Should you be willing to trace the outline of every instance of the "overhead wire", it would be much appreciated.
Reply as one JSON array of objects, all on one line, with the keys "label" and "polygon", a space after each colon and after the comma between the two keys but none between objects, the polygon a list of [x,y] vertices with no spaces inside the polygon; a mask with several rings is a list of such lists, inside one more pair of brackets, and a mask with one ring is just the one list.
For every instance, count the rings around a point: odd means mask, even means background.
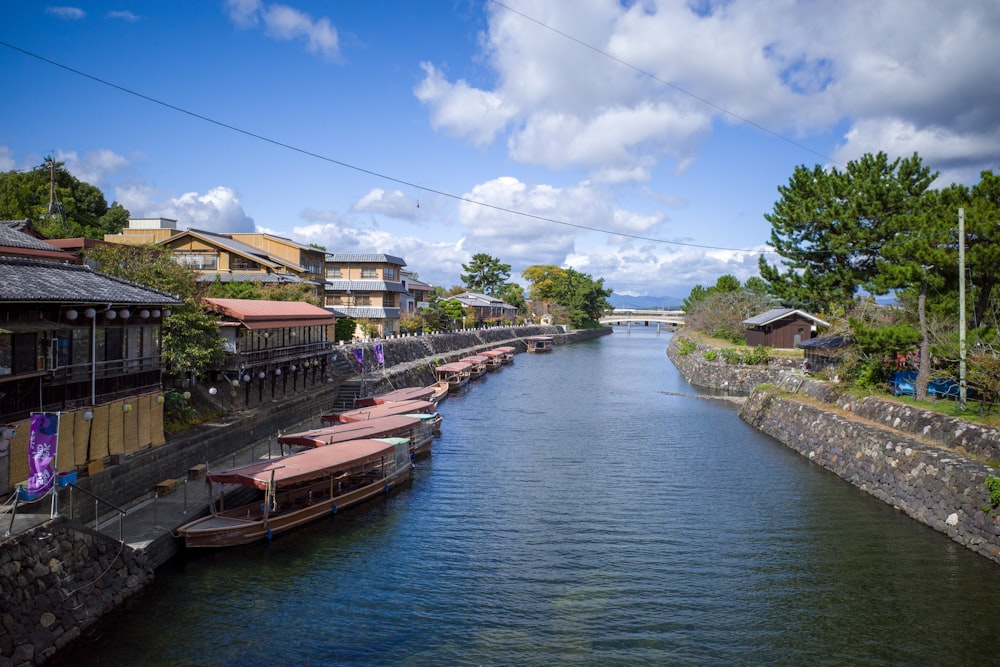
[{"label": "overhead wire", "polygon": [[773,252],[769,250],[727,247],[662,239],[585,225],[500,206],[427,186],[346,162],[248,130],[140,92],[75,68],[0,39],[0,45],[75,75],[193,118],[293,152],[418,190],[454,200],[521,217],[614,236],[650,242],[702,249],[761,254]]}]

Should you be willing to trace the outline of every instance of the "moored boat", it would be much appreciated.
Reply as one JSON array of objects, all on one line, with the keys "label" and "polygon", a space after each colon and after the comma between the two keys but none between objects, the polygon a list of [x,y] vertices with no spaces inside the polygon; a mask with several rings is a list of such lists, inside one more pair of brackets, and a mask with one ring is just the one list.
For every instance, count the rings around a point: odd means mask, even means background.
[{"label": "moored boat", "polygon": [[429,454],[434,437],[440,434],[441,415],[413,414],[401,414],[374,418],[369,420],[346,423],[293,433],[280,434],[277,439],[282,446],[315,447],[334,445],[352,440],[395,437],[409,439],[411,457],[417,458]]},{"label": "moored boat", "polygon": [[550,336],[531,336],[524,338],[527,345],[527,352],[532,353],[538,353],[551,351],[553,348],[553,338]]},{"label": "moored boat", "polygon": [[517,348],[513,346],[500,346],[492,349],[495,351],[499,351],[503,353],[502,362],[504,364],[508,364],[512,362],[517,351]]},{"label": "moored boat", "polygon": [[487,372],[487,367],[488,357],[480,355],[472,355],[459,360],[460,362],[470,364],[470,378],[475,379],[481,377]]},{"label": "moored boat", "polygon": [[435,388],[431,387],[407,387],[376,395],[367,397],[360,397],[355,399],[354,404],[355,408],[368,407],[373,405],[406,400],[430,400]]},{"label": "moored boat", "polygon": [[450,389],[449,385],[446,381],[444,382],[439,381],[429,387],[433,390],[432,394],[428,400],[437,404],[441,403],[442,401],[446,399]]},{"label": "moored boat", "polygon": [[452,362],[440,365],[435,368],[435,373],[439,384],[443,382],[448,384],[450,390],[456,390],[467,385],[470,379],[470,372],[473,365],[462,362]]},{"label": "moored boat", "polygon": [[501,350],[492,349],[481,352],[480,355],[487,358],[487,369],[491,371],[499,369],[503,362],[504,352]]},{"label": "moored boat", "polygon": [[322,517],[361,503],[388,491],[409,478],[412,466],[407,444],[401,439],[362,439],[306,450],[296,454],[211,473],[207,476],[210,483],[235,484],[264,491],[263,499],[229,510],[223,509],[186,524],[177,530],[190,548],[218,548],[242,545],[266,539]]},{"label": "moored boat", "polygon": [[323,415],[321,421],[328,424],[357,422],[391,415],[418,414],[436,414],[436,406],[433,402],[424,400],[405,400],[403,401],[393,401],[331,414]]}]

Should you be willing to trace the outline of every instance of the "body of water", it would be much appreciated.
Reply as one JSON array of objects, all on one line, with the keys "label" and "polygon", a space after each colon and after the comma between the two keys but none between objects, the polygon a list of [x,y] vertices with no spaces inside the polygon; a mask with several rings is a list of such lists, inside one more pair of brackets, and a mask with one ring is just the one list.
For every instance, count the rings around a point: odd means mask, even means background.
[{"label": "body of water", "polygon": [[190,558],[162,569],[151,586],[58,660],[65,665],[758,665],[992,665],[1000,643],[1000,568],[875,500],[743,423],[730,403],[663,392],[694,393],[664,355],[669,335],[637,327],[540,355],[524,355],[442,403],[443,430],[430,459],[420,462],[412,482],[389,498],[257,546]]}]

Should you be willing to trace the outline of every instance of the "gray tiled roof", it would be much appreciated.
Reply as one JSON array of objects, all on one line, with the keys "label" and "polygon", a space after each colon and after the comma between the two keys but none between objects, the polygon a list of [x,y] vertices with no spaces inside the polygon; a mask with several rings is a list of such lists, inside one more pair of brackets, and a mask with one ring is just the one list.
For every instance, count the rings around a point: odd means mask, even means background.
[{"label": "gray tiled roof", "polygon": [[811,320],[817,324],[829,327],[828,323],[804,311],[791,308],[774,308],[742,321],[743,325],[758,326],[766,325],[789,316],[793,314],[797,314],[806,319]]},{"label": "gray tiled roof", "polygon": [[58,248],[40,239],[18,230],[14,227],[23,227],[27,221],[9,221],[5,220],[0,222],[0,246],[13,247],[38,250],[53,251],[57,251]]},{"label": "gray tiled roof", "polygon": [[254,272],[235,272],[221,271],[216,273],[208,272],[200,273],[197,278],[197,282],[215,282],[217,278],[221,283],[238,282],[249,282],[272,283],[282,284],[303,282],[299,277],[291,274],[266,273]]},{"label": "gray tiled roof", "polygon": [[331,253],[327,255],[327,261],[333,263],[386,263],[401,266],[406,266],[405,261],[401,258],[390,255],[378,253]]},{"label": "gray tiled roof", "polygon": [[326,281],[326,291],[345,292],[349,290],[361,292],[387,292],[402,293],[406,291],[401,282],[395,282],[379,280],[357,280],[335,279]]},{"label": "gray tiled roof", "polygon": [[359,307],[337,306],[329,309],[339,317],[349,317],[353,319],[399,319],[399,308],[367,307]]},{"label": "gray tiled roof", "polygon": [[55,302],[71,304],[176,304],[181,302],[178,298],[165,292],[99,273],[87,266],[25,259],[0,258],[0,302],[14,303],[35,302]]}]

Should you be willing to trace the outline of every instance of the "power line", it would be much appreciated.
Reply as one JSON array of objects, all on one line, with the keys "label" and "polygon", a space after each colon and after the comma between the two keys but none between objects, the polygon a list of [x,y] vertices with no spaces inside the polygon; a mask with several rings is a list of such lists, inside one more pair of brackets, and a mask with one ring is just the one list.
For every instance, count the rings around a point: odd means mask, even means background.
[{"label": "power line", "polygon": [[841,163],[811,148],[734,112],[722,106],[661,78],[656,75],[619,58],[603,50],[528,15],[514,9],[497,0],[487,0],[493,4],[536,24],[596,53],[695,100],[747,125],[788,143],[800,149],[813,154],[831,163],[837,164]]},{"label": "power line", "polygon": [[712,250],[718,250],[759,254],[773,251],[726,247],[666,240],[582,225],[492,204],[426,186],[345,162],[259,134],[164,101],[82,71],[1,40],[0,45],[76,75],[171,110],[266,143],[310,157],[405,186],[462,202],[530,219],[562,225],[578,229],[649,242]]}]

